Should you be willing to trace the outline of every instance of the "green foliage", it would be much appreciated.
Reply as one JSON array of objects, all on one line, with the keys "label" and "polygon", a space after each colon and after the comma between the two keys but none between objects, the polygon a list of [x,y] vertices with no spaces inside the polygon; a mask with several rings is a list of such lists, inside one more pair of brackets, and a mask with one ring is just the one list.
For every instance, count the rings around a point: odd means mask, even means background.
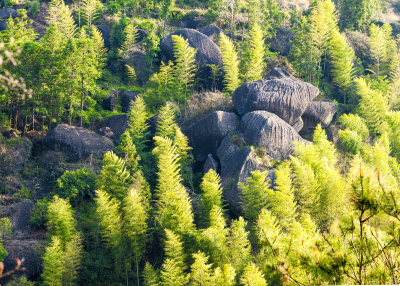
[{"label": "green foliage", "polygon": [[129,185],[131,180],[130,174],[126,169],[125,161],[117,156],[116,154],[110,151],[104,155],[103,162],[103,166],[98,177],[98,188],[104,190],[110,194],[121,200],[125,197]]},{"label": "green foliage", "polygon": [[357,93],[360,97],[360,100],[358,112],[362,118],[366,121],[368,127],[371,133],[380,133],[384,131],[387,127],[385,120],[386,114],[388,110],[388,103],[387,99],[383,96],[381,92],[374,90],[362,79],[358,77],[355,81],[357,89]]},{"label": "green foliage", "polygon": [[8,283],[7,285],[14,286],[34,286],[34,282],[30,281],[25,277],[27,276],[20,276],[22,277],[15,278]]},{"label": "green foliage", "polygon": [[159,274],[153,267],[150,263],[146,262],[143,272],[143,281],[145,286],[158,286],[159,284]]},{"label": "green foliage", "polygon": [[245,285],[248,286],[252,285],[257,286],[266,286],[267,284],[262,273],[254,263],[249,263],[249,265],[245,268],[244,272],[241,277],[240,280],[241,285]]},{"label": "green foliage", "polygon": [[98,0],[82,0],[82,9],[84,13],[85,19],[88,27],[91,28],[93,23],[99,15],[99,12],[102,7],[102,3]]},{"label": "green foliage", "polygon": [[43,280],[45,285],[52,286],[62,286],[63,258],[63,253],[61,243],[57,236],[53,236],[51,243],[46,249],[46,251],[43,257],[43,261],[44,269],[42,275]]},{"label": "green foliage", "polygon": [[76,232],[75,228],[76,224],[75,220],[73,216],[73,211],[71,207],[67,201],[57,196],[54,196],[53,200],[49,203],[47,212],[48,217],[49,233],[54,236],[57,236],[61,245],[62,249],[64,249],[67,243],[72,240],[73,237]]},{"label": "green foliage", "polygon": [[37,200],[34,207],[33,208],[30,218],[30,223],[36,228],[44,228],[48,220],[47,212],[49,201],[48,197],[40,200]]},{"label": "green foliage", "polygon": [[246,82],[258,80],[263,78],[265,66],[265,47],[263,34],[261,29],[259,25],[255,24],[250,28],[249,35],[248,44],[246,48],[242,65],[243,71],[243,81]]},{"label": "green foliage", "polygon": [[221,181],[219,175],[215,171],[211,169],[204,175],[200,186],[203,193],[201,194],[200,211],[202,222],[205,226],[210,226],[210,213],[213,207],[216,206],[222,208],[223,204],[222,197],[222,192]]},{"label": "green foliage", "polygon": [[133,22],[130,22],[125,28],[124,33],[125,35],[125,39],[121,47],[118,52],[119,52],[120,57],[125,60],[129,59],[129,58],[135,47],[137,43],[138,33],[137,29],[135,27]]},{"label": "green foliage", "polygon": [[172,140],[174,140],[175,130],[176,126],[177,128],[176,121],[176,109],[174,105],[170,102],[167,102],[160,110],[158,116],[158,120],[156,134],[158,136],[171,139]]},{"label": "green foliage", "polygon": [[240,84],[239,75],[239,62],[237,53],[235,47],[233,43],[226,35],[221,32],[219,36],[219,46],[221,50],[223,63],[223,69],[225,74],[224,76],[225,90],[229,93],[233,93]]},{"label": "green foliage", "polygon": [[58,179],[55,187],[55,191],[57,195],[61,198],[69,200],[71,204],[75,206],[81,203],[85,199],[93,199],[94,195],[95,186],[96,180],[95,175],[89,170],[84,166],[83,168],[72,171],[65,171],[62,176]]},{"label": "green foliage", "polygon": [[176,90],[178,94],[178,103],[182,101],[186,102],[186,98],[191,87],[193,83],[195,73],[197,68],[195,62],[196,53],[196,49],[190,47],[188,41],[180,36],[176,35],[172,35],[173,48],[174,58],[174,71],[173,71]]},{"label": "green foliage", "polygon": [[189,196],[181,182],[179,162],[179,157],[175,147],[170,139],[156,136],[154,137],[156,148],[152,151],[158,161],[158,180],[156,194],[157,202],[156,219],[161,228],[166,228],[178,234],[183,234],[189,232],[194,228],[191,202]]},{"label": "green foliage", "polygon": [[165,256],[164,262],[163,262],[160,274],[161,286],[173,285],[182,286],[187,284],[187,278],[184,272],[186,267],[184,260],[184,255],[182,242],[181,242],[179,237],[171,231],[165,228],[166,239],[164,248]]},{"label": "green foliage", "polygon": [[241,198],[241,203],[243,212],[246,219],[252,222],[255,222],[261,209],[266,206],[268,202],[268,198],[272,191],[269,188],[269,184],[267,178],[268,174],[267,171],[262,172],[258,171],[252,172],[252,177],[248,178],[246,183],[238,183],[242,191]]},{"label": "green foliage", "polygon": [[230,233],[228,238],[229,256],[229,260],[228,258],[229,263],[233,266],[233,268],[240,272],[243,270],[246,265],[251,259],[251,247],[250,243],[248,239],[249,233],[246,229],[247,222],[241,217],[237,220],[234,220],[231,225],[230,229]]},{"label": "green foliage", "polygon": [[198,286],[204,285],[205,286],[209,286],[214,285],[213,283],[213,279],[211,271],[211,264],[207,264],[207,260],[208,260],[205,254],[201,252],[200,252],[193,254],[194,262],[191,266],[190,280],[189,285]]},{"label": "green foliage", "polygon": [[355,1],[351,0],[339,0],[340,14],[340,26],[350,29],[359,29],[366,30],[367,28],[375,17],[380,8],[379,2],[376,0],[359,0]]},{"label": "green foliage", "polygon": [[143,155],[145,150],[146,144],[148,141],[148,134],[149,134],[148,130],[149,126],[147,122],[149,118],[149,114],[145,103],[142,97],[138,97],[131,103],[131,107],[129,111],[129,129],[130,137],[132,138],[132,142],[138,152],[139,156],[143,158]]},{"label": "green foliage", "polygon": [[50,24],[55,24],[60,33],[64,36],[68,38],[72,38],[76,31],[76,26],[73,19],[72,14],[68,7],[63,0],[53,0],[49,3],[49,7],[47,21]]},{"label": "green foliage", "polygon": [[331,60],[332,68],[332,75],[333,79],[332,82],[339,88],[341,93],[343,96],[343,102],[345,103],[349,101],[348,95],[351,91],[350,89],[353,83],[354,71],[354,63],[355,57],[354,50],[350,47],[345,38],[345,37],[335,30],[332,34],[330,44],[329,51]]}]

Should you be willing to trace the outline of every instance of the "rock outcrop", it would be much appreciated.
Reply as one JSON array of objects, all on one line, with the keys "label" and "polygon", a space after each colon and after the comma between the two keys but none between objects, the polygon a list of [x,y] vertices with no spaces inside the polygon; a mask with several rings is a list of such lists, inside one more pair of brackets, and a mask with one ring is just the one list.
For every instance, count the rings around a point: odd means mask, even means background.
[{"label": "rock outcrop", "polygon": [[0,9],[0,20],[6,20],[11,17],[14,18],[18,16],[18,14],[17,10],[11,8],[8,8],[4,9]]},{"label": "rock outcrop", "polygon": [[129,111],[130,107],[132,101],[136,101],[135,100],[139,94],[139,92],[135,91],[128,90],[124,91],[120,91],[120,97],[121,111],[125,113],[126,113]]},{"label": "rock outcrop", "polygon": [[100,159],[107,151],[111,150],[114,146],[113,142],[108,138],[99,135],[92,131],[80,127],[76,127],[65,124],[59,124],[46,135],[46,143],[48,147],[54,150],[68,153],[75,159],[79,160],[92,155]]},{"label": "rock outcrop", "polygon": [[322,128],[327,128],[331,123],[334,116],[337,111],[337,105],[332,102],[312,101],[309,105],[303,114],[302,117],[304,124],[303,128],[301,130],[301,134],[305,134],[313,132],[316,126],[320,123]]},{"label": "rock outcrop", "polygon": [[218,37],[219,35],[223,30],[213,24],[210,24],[210,25],[199,28],[198,31],[204,34],[209,37],[215,36],[213,37]]},{"label": "rock outcrop", "polygon": [[217,172],[218,172],[219,168],[219,163],[217,162],[212,154],[209,154],[203,166],[203,174],[205,174],[212,169],[213,170]]},{"label": "rock outcrop", "polygon": [[296,123],[307,108],[310,103],[319,93],[319,89],[311,84],[302,81],[294,77],[285,71],[277,69],[272,71],[267,80],[261,80],[245,83],[236,90],[233,95],[233,102],[237,111],[241,115],[250,112],[260,110],[268,111],[277,115],[291,125]]},{"label": "rock outcrop", "polygon": [[258,147],[263,147],[272,158],[279,160],[286,159],[290,153],[291,154],[294,141],[304,141],[292,126],[291,126],[276,115],[265,111],[254,111],[243,116],[241,123],[241,130],[244,136],[244,140],[249,144]]},{"label": "rock outcrop", "polygon": [[[100,123],[100,127],[99,131],[98,133],[104,136],[104,131],[107,131],[104,129],[101,132],[100,129],[104,128],[105,128],[108,127],[111,131],[113,133],[112,138],[116,143],[119,141],[120,137],[125,131],[128,127],[129,118],[128,115],[124,114],[120,114],[105,119]],[[105,137],[109,137],[108,135]]]},{"label": "rock outcrop", "polygon": [[217,151],[217,155],[220,161],[221,169],[221,179],[224,189],[224,197],[233,212],[239,214],[241,209],[240,202],[241,189],[236,185],[240,182],[244,182],[250,176],[252,171],[258,170],[262,170],[260,163],[253,151],[249,147],[245,145],[244,135],[239,132],[235,132],[228,135],[224,138]]},{"label": "rock outcrop", "polygon": [[208,154],[215,154],[222,139],[230,132],[238,129],[240,123],[239,118],[236,114],[222,111],[216,111],[207,115],[188,128],[187,134],[190,144],[193,148],[193,153],[197,161],[206,161]]}]

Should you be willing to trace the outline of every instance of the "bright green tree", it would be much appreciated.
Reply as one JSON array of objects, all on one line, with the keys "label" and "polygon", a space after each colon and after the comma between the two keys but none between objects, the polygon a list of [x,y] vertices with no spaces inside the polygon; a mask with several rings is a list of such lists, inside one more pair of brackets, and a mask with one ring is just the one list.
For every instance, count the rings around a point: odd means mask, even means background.
[{"label": "bright green tree", "polygon": [[200,213],[202,221],[205,226],[210,226],[210,213],[211,209],[215,206],[222,208],[223,204],[222,197],[222,190],[220,177],[215,171],[211,169],[204,175],[200,186],[203,193],[201,195],[200,209]]},{"label": "bright green tree", "polygon": [[241,277],[240,280],[241,285],[250,286],[266,286],[267,284],[262,273],[254,263],[249,263],[247,267],[245,268],[244,272]]},{"label": "bright green tree", "polygon": [[247,47],[244,55],[244,59],[242,64],[244,72],[243,77],[245,82],[253,81],[258,80],[263,78],[264,71],[265,67],[265,46],[263,34],[261,29],[259,25],[255,23],[251,28],[249,32],[249,38]]},{"label": "bright green tree", "polygon": [[221,50],[223,63],[224,76],[225,90],[229,93],[233,93],[240,84],[239,75],[239,62],[237,53],[235,47],[233,43],[225,34],[221,32],[219,36],[219,46]]},{"label": "bright green tree", "polygon": [[198,253],[193,254],[194,262],[191,266],[190,278],[189,285],[194,286],[208,286],[215,285],[211,271],[212,264],[207,264],[208,259],[206,255],[202,252],[198,252]]}]

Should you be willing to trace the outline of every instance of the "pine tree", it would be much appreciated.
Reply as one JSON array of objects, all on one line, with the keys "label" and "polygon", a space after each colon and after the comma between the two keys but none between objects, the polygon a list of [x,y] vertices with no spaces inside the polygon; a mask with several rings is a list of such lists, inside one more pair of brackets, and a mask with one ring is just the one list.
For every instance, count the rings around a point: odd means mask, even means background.
[{"label": "pine tree", "polygon": [[136,148],[134,144],[131,136],[129,130],[126,130],[121,137],[121,142],[119,146],[118,146],[120,151],[124,153],[125,156],[124,159],[126,165],[128,170],[133,174],[138,170],[139,163],[140,159],[140,157],[137,153]]},{"label": "pine tree", "polygon": [[366,83],[364,79],[359,78],[355,80],[357,90],[357,94],[360,96],[359,111],[360,116],[365,120],[369,128],[372,133],[380,133],[387,129],[387,124],[385,121],[386,114],[388,111],[388,104],[387,99],[383,96],[381,92],[374,90]]},{"label": "pine tree", "polygon": [[174,88],[174,69],[173,62],[169,60],[168,65],[161,61],[160,70],[158,73],[154,74],[150,80],[150,83],[154,83],[156,86],[156,92],[158,96],[165,100],[169,100],[174,94],[175,89]]},{"label": "pine tree", "polygon": [[131,180],[129,172],[126,169],[125,162],[114,153],[111,150],[104,155],[103,160],[103,166],[98,177],[98,185],[100,189],[104,190],[115,197],[121,200],[125,197]]},{"label": "pine tree", "polygon": [[47,21],[50,24],[55,24],[58,30],[67,38],[72,38],[75,34],[76,30],[76,26],[73,19],[72,14],[68,7],[65,4],[63,0],[52,0],[49,4],[48,16]]},{"label": "pine tree", "polygon": [[79,269],[81,264],[82,250],[82,239],[81,234],[77,233],[72,237],[71,241],[66,244],[65,249],[63,253],[63,278],[62,276],[63,285],[71,285],[71,282],[75,280],[79,273]]},{"label": "pine tree", "polygon": [[374,72],[377,77],[381,76],[388,77],[390,74],[390,69],[392,62],[395,58],[397,50],[396,42],[392,37],[392,29],[389,24],[385,24],[381,27],[380,27],[372,23],[369,30],[369,34],[370,49],[371,55],[374,60],[374,66],[372,67]]},{"label": "pine tree", "polygon": [[128,193],[124,200],[123,212],[124,214],[124,232],[129,241],[131,247],[133,252],[136,269],[137,278],[139,283],[139,264],[143,256],[143,255],[147,241],[148,231],[147,221],[148,217],[145,198],[144,199],[138,190],[132,189],[128,191]]},{"label": "pine tree", "polygon": [[125,66],[126,68],[128,77],[130,81],[134,83],[137,82],[137,77],[136,72],[134,68],[134,67],[131,66],[127,64]]},{"label": "pine tree", "polygon": [[106,49],[104,44],[104,40],[101,31],[94,25],[92,25],[90,29],[90,33],[92,41],[96,55],[98,66],[99,68],[103,68],[105,64],[105,58],[107,50]]},{"label": "pine tree", "polygon": [[149,131],[148,132],[149,125],[146,121],[150,118],[147,108],[142,96],[138,96],[131,104],[128,115],[129,117],[129,129],[130,135],[140,157],[144,157],[143,156],[148,139]]},{"label": "pine tree", "polygon": [[219,36],[219,46],[221,50],[223,63],[224,76],[225,90],[229,93],[233,93],[240,84],[239,75],[239,62],[237,53],[234,45],[232,41],[222,32],[221,32]]},{"label": "pine tree", "polygon": [[171,102],[167,102],[160,110],[158,116],[158,120],[156,132],[156,135],[161,137],[168,138],[172,140],[174,140],[175,130],[177,126],[175,120],[176,116],[176,112],[174,107]]},{"label": "pine tree", "polygon": [[45,253],[43,257],[43,270],[42,277],[45,285],[52,286],[62,286],[63,262],[63,252],[60,239],[56,236],[53,236],[51,243],[46,249]]},{"label": "pine tree", "polygon": [[335,30],[332,33],[329,48],[330,59],[331,58],[333,83],[338,86],[343,96],[343,102],[345,103],[350,99],[346,97],[349,92],[353,82],[354,74],[354,64],[355,56],[354,51],[349,45],[346,41],[345,37],[341,35],[339,31]]},{"label": "pine tree", "polygon": [[244,56],[243,69],[244,67],[244,81],[246,82],[258,80],[262,79],[265,67],[265,50],[266,48],[264,42],[263,34],[261,29],[259,25],[255,24],[256,25],[252,26],[249,32],[249,43]]},{"label": "pine tree", "polygon": [[189,145],[189,141],[188,139],[183,133],[178,125],[176,125],[175,128],[174,140],[174,144],[176,147],[177,153],[179,157],[179,161],[182,179],[184,180],[185,184],[191,184],[192,182],[192,178],[193,174],[192,172],[191,165],[193,161],[193,157],[188,153],[192,149]]},{"label": "pine tree", "polygon": [[29,20],[26,10],[20,9],[18,12],[18,18],[11,17],[6,21],[7,25],[7,29],[1,32],[1,39],[10,46],[16,45],[19,46],[24,44],[28,42],[34,41],[37,35],[32,27],[32,20]]},{"label": "pine tree", "polygon": [[158,158],[158,181],[156,193],[157,203],[156,219],[162,228],[167,228],[178,234],[186,233],[194,228],[191,202],[189,196],[186,191],[181,182],[179,163],[179,158],[177,154],[176,149],[169,138],[154,137],[156,147],[153,151],[153,154]]},{"label": "pine tree", "polygon": [[200,211],[201,219],[203,224],[208,227],[210,224],[210,212],[213,207],[216,206],[222,209],[223,204],[222,199],[222,194],[221,181],[219,175],[212,169],[203,176],[202,182],[200,186],[203,193],[201,194]]},{"label": "pine tree", "polygon": [[296,211],[297,207],[295,201],[294,194],[294,190],[292,185],[291,170],[290,165],[286,163],[283,163],[276,169],[275,174],[275,191],[271,193],[268,206],[269,206],[272,214],[279,220],[280,224],[283,228],[287,230],[290,226],[293,221],[296,217]]},{"label": "pine tree", "polygon": [[241,198],[241,204],[243,213],[245,218],[251,222],[255,222],[259,213],[262,208],[266,206],[268,202],[268,198],[272,192],[269,188],[267,178],[268,172],[252,171],[252,177],[249,177],[245,183],[239,183],[239,186],[242,191]]},{"label": "pine tree", "polygon": [[186,97],[193,82],[196,71],[196,49],[190,47],[188,41],[182,37],[177,35],[172,35],[173,49],[174,57],[175,61],[174,70],[174,77],[175,85],[177,89],[178,97],[178,103],[182,101],[182,96],[184,96],[184,103],[186,103]]},{"label": "pine tree", "polygon": [[240,280],[241,285],[250,286],[266,286],[267,284],[264,278],[264,276],[258,268],[254,263],[249,263],[249,265],[245,268],[244,272],[241,277]]},{"label": "pine tree", "polygon": [[106,192],[101,190],[97,190],[95,199],[96,205],[96,213],[99,219],[100,231],[104,239],[110,247],[112,251],[114,258],[115,269],[119,274],[123,272],[124,259],[126,259],[126,253],[124,253],[124,249],[122,231],[122,223],[121,216],[119,213],[120,205],[119,201],[112,197]]},{"label": "pine tree", "polygon": [[365,31],[373,20],[377,13],[380,9],[379,1],[375,0],[341,0],[338,1],[340,9],[340,21],[341,27],[356,30],[360,30],[360,29]]},{"label": "pine tree", "polygon": [[165,259],[161,271],[160,275],[161,281],[160,285],[165,286],[174,285],[181,286],[186,285],[187,279],[186,274],[184,273],[186,266],[184,260],[184,254],[182,242],[181,242],[179,237],[171,231],[167,229],[165,229],[166,240],[164,249],[165,255]]},{"label": "pine tree", "polygon": [[210,224],[209,228],[203,230],[201,234],[201,244],[205,251],[209,256],[210,260],[215,264],[219,266],[223,266],[223,264],[227,263],[228,255],[227,237],[229,231],[226,227],[226,222],[221,208],[215,205],[214,205],[210,212]]},{"label": "pine tree", "polygon": [[125,39],[120,49],[119,50],[119,55],[125,60],[129,59],[129,57],[134,50],[134,49],[137,43],[138,33],[138,32],[134,25],[134,22],[130,22],[125,28],[124,32],[125,36]]},{"label": "pine tree", "polygon": [[47,213],[49,228],[50,233],[54,236],[57,236],[61,245],[62,249],[64,249],[66,244],[70,241],[76,232],[75,227],[75,220],[73,217],[73,211],[70,205],[66,200],[62,199],[55,195],[53,199],[48,206]]},{"label": "pine tree", "polygon": [[221,267],[217,267],[214,272],[214,277],[215,285],[220,286],[231,286],[235,285],[236,273],[235,269],[230,265],[229,264],[225,264],[221,269]]},{"label": "pine tree", "polygon": [[194,262],[191,266],[190,278],[189,285],[194,286],[210,286],[215,285],[214,283],[213,277],[211,273],[211,264],[207,264],[208,259],[206,255],[202,252],[198,252],[198,253],[193,254]]},{"label": "pine tree", "polygon": [[237,271],[241,272],[244,268],[247,263],[251,260],[251,247],[250,242],[248,239],[249,234],[246,230],[247,223],[241,216],[238,220],[234,220],[231,225],[230,230],[230,234],[228,239],[229,255],[230,257],[228,261]]},{"label": "pine tree", "polygon": [[82,0],[83,10],[85,14],[85,18],[89,29],[91,28],[93,23],[98,16],[99,15],[99,11],[102,7],[102,3],[98,0]]},{"label": "pine tree", "polygon": [[159,274],[153,267],[149,262],[146,262],[143,272],[143,285],[146,286],[158,286],[159,284]]}]

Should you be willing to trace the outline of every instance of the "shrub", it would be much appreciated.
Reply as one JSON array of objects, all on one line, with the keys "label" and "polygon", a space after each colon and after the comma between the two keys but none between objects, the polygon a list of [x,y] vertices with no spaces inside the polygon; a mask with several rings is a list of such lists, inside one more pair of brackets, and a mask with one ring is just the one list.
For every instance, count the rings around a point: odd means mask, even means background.
[{"label": "shrub", "polygon": [[83,199],[93,199],[94,195],[96,176],[89,170],[85,167],[73,171],[65,171],[63,175],[56,181],[55,191],[58,196],[65,199],[69,199],[71,204],[77,206]]}]

